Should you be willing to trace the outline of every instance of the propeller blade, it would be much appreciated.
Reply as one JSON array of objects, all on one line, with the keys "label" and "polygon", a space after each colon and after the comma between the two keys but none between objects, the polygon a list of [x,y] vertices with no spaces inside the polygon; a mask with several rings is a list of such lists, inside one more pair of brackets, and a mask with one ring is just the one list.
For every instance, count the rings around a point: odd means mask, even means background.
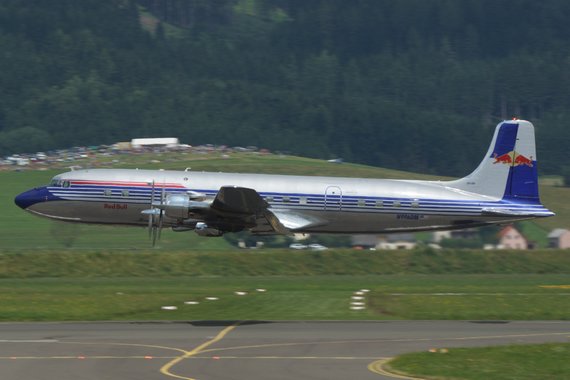
[{"label": "propeller blade", "polygon": [[156,244],[157,236],[157,232],[158,228],[155,226],[153,226],[152,231],[152,246],[154,247]]},{"label": "propeller blade", "polygon": [[161,233],[163,226],[163,217],[164,211],[162,210],[160,210],[158,226],[158,239],[159,241],[161,237]]},{"label": "propeller blade", "polygon": [[155,182],[154,180],[152,181],[151,192],[150,207],[151,213],[150,211],[149,216],[148,228],[149,240],[152,236],[152,232],[154,223],[154,214],[152,213],[153,207],[154,198],[155,186]]},{"label": "propeller blade", "polygon": [[[161,207],[158,222],[158,239],[159,241],[161,237],[161,233],[163,226],[163,221],[164,211]],[[160,202],[161,206],[164,205],[165,201],[165,183],[163,182]]]}]

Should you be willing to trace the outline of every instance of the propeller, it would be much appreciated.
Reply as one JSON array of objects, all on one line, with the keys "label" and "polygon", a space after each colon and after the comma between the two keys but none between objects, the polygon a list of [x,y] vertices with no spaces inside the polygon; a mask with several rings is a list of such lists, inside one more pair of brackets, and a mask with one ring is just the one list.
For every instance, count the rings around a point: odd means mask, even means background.
[{"label": "propeller", "polygon": [[[163,208],[160,208],[159,211],[158,215],[159,215],[157,226],[154,226],[153,233],[153,247],[155,246],[157,237],[159,241],[161,237],[161,233],[163,226],[163,222],[164,212]],[[160,200],[160,205],[163,205],[165,200],[165,184],[163,183]]]},{"label": "propeller", "polygon": [[[163,227],[164,210],[161,206],[164,204],[165,196],[165,184],[163,183],[162,189],[160,197],[160,202],[155,203],[155,182],[153,179],[151,191],[150,209],[145,210],[141,213],[149,215],[148,223],[148,227],[149,239],[152,239],[152,246],[155,247],[157,239],[160,240],[161,235],[161,231]],[[158,214],[158,222],[155,217]]]},{"label": "propeller", "polygon": [[152,183],[151,194],[150,206],[150,210],[146,210],[144,211],[148,211],[149,217],[148,223],[148,227],[149,239],[151,239],[154,222],[154,196],[155,186],[155,182],[153,179]]}]

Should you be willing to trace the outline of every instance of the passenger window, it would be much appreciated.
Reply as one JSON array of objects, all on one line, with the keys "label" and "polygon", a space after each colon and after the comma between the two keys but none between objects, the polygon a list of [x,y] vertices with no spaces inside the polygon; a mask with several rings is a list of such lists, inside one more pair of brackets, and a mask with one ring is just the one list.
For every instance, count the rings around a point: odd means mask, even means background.
[{"label": "passenger window", "polygon": [[365,207],[366,205],[366,203],[364,199],[359,199],[357,204],[359,208],[360,207]]},{"label": "passenger window", "polygon": [[396,199],[393,203],[394,208],[395,207],[399,207],[401,206],[401,202],[397,200]]},{"label": "passenger window", "polygon": [[290,197],[286,196],[283,196],[283,203],[289,203],[290,201]]},{"label": "passenger window", "polygon": [[112,190],[110,189],[105,189],[104,191],[104,195],[107,196],[112,196]]},{"label": "passenger window", "polygon": [[415,199],[413,201],[412,199],[411,206],[413,208],[418,208],[419,206],[419,200]]},{"label": "passenger window", "polygon": [[129,190],[128,190],[124,189],[126,190],[122,190],[122,196],[124,197],[128,197],[129,195]]},{"label": "passenger window", "polygon": [[305,205],[303,204],[307,204],[307,197],[306,197],[303,196],[299,198],[299,203]]},{"label": "passenger window", "polygon": [[383,201],[381,200],[376,200],[375,204],[376,208],[382,208],[383,206]]}]

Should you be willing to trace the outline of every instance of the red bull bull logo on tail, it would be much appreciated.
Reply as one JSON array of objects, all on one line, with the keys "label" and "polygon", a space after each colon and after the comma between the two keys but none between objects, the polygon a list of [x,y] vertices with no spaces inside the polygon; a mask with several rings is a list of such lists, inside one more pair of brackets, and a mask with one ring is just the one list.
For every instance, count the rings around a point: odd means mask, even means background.
[{"label": "red bull bull logo on tail", "polygon": [[503,164],[507,164],[509,165],[513,163],[513,157],[515,153],[514,151],[510,151],[510,152],[500,155],[500,156],[495,153],[493,155],[494,160],[493,164],[499,164],[497,163]]},{"label": "red bull bull logo on tail", "polygon": [[529,167],[533,167],[533,163],[532,156],[528,157],[524,156],[525,155],[516,154],[514,162],[514,166],[524,165]]},{"label": "red bull bull logo on tail", "polygon": [[529,167],[533,167],[533,163],[532,156],[527,157],[514,151],[509,152],[499,156],[495,152],[492,157],[494,160],[493,164],[505,164],[515,166],[519,166],[524,165]]}]

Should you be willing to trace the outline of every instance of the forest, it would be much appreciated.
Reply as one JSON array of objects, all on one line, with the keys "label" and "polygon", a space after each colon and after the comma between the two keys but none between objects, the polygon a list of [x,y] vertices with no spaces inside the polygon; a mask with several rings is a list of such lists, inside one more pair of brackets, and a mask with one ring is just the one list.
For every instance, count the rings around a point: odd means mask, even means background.
[{"label": "forest", "polygon": [[336,158],[390,168],[454,176],[463,175],[475,167],[486,150],[496,123],[513,117],[531,120],[536,126],[541,174],[558,174],[570,170],[567,149],[570,144],[570,2],[563,0],[459,0],[80,0],[3,0],[0,4],[0,155],[112,143],[138,137],[177,137],[186,144],[253,145],[277,151],[317,158]]}]

